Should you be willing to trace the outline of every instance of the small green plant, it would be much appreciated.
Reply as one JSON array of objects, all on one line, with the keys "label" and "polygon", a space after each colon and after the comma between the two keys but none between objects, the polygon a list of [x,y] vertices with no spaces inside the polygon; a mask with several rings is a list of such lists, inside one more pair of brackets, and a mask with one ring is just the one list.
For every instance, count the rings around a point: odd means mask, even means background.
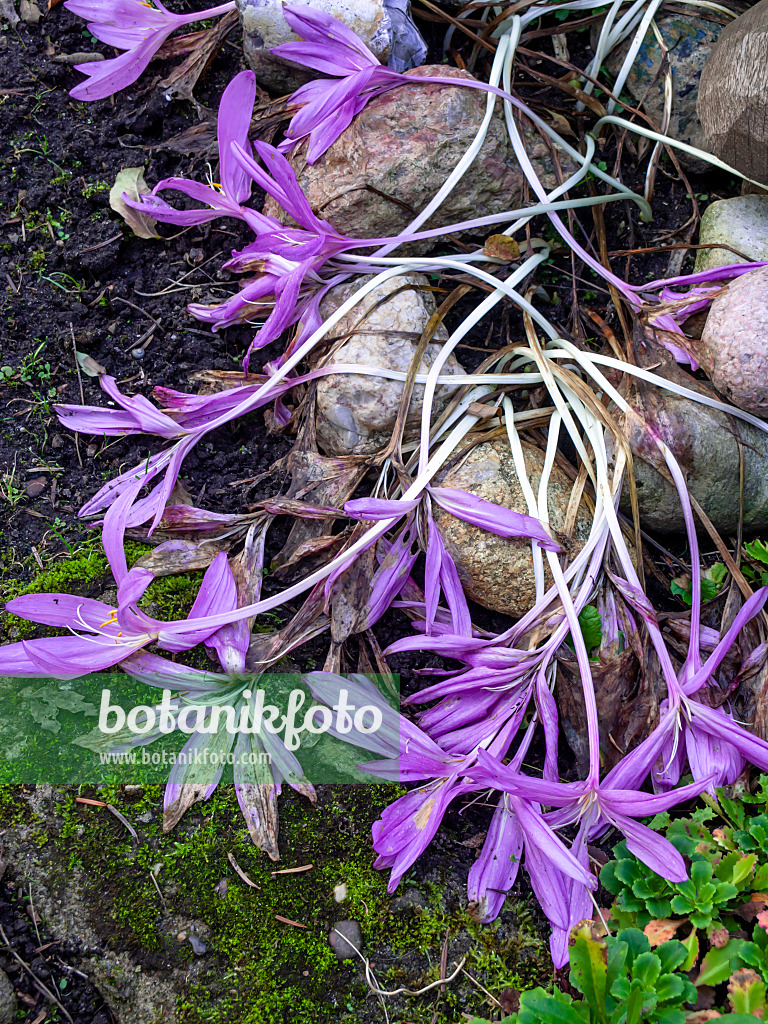
[{"label": "small green plant", "polygon": [[[728,574],[727,567],[719,561],[701,573],[701,601],[708,601],[717,596]],[[692,606],[692,581],[688,575],[672,580],[670,587],[672,594],[680,597],[685,604]]]},{"label": "small green plant", "polygon": [[743,549],[746,556],[752,561],[753,565],[744,565],[743,572],[747,579],[755,581],[759,581],[761,586],[768,585],[768,544],[762,540],[758,539],[744,545]]},{"label": "small green plant", "polygon": [[[690,953],[683,943],[674,939],[662,943],[653,950],[646,935],[637,928],[622,929],[616,936],[598,937],[592,922],[583,920],[572,931],[569,944],[570,973],[568,982],[584,997],[578,1001],[556,988],[550,993],[539,987],[521,994],[519,1011],[504,1018],[501,1024],[670,1024],[685,1024],[686,1016],[698,998],[697,989],[684,972],[690,967]],[[730,1024],[754,1024],[756,1012],[765,1008],[765,983],[753,970],[735,970],[729,985],[729,1002],[735,1012],[717,1016]],[[484,1024],[477,1017],[468,1024]]]},{"label": "small green plant", "polygon": [[99,194],[104,193],[109,191],[110,187],[106,182],[87,182],[82,191],[82,196],[85,198],[90,199]]}]

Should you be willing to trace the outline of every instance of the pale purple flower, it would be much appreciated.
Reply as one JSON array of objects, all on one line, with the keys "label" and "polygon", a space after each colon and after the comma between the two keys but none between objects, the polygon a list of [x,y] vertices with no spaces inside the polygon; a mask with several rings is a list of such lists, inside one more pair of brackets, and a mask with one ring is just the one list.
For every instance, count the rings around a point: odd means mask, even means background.
[{"label": "pale purple flower", "polygon": [[[203,707],[206,720],[212,708],[226,698],[227,705],[235,708],[235,721],[239,721],[244,707],[253,703],[259,674],[246,674],[246,661],[251,635],[245,620],[218,629],[203,642],[215,650],[223,671],[219,673],[194,669],[143,651],[130,656],[120,665],[126,672],[148,685],[179,691],[179,704]],[[275,801],[284,781],[314,802],[316,798],[314,788],[307,780],[299,760],[285,745],[279,736],[263,729],[257,734],[226,734],[222,727],[217,734],[192,732],[182,751],[190,754],[208,747],[219,752],[228,752],[235,741],[233,770],[236,796],[254,843],[277,860],[277,851],[272,837],[259,819],[259,787],[267,787],[266,800]],[[221,573],[228,591],[235,594],[235,606],[257,598],[261,587],[265,533],[263,529],[257,534],[252,532],[246,541],[248,571],[238,587],[228,563]],[[164,814],[173,822],[186,807],[186,788],[197,784],[195,763],[179,760],[170,773],[164,796]],[[198,799],[208,800],[220,781],[223,769],[222,761],[211,773]],[[248,756],[254,753],[269,754],[269,767],[259,769],[259,759]],[[142,745],[149,741],[143,736],[136,739]],[[248,688],[253,696],[246,698],[244,692]],[[149,742],[161,737],[155,732]]]},{"label": "pale purple flower", "polygon": [[425,581],[425,623],[428,636],[435,621],[441,591],[444,596],[450,613],[453,632],[460,635],[471,635],[471,616],[455,563],[446,548],[434,518],[430,514],[428,520],[428,536],[424,577]]},{"label": "pale purple flower", "polygon": [[321,11],[306,7],[284,5],[285,19],[295,33],[303,37],[303,42],[286,43],[273,48],[276,55],[333,77],[310,82],[296,90],[292,100],[303,107],[293,118],[286,133],[286,140],[282,148],[290,148],[303,137],[309,136],[308,163],[314,163],[346,128],[381,86],[392,88],[403,83],[402,75],[383,66],[357,35],[342,22]]},{"label": "pale purple flower", "polygon": [[[186,631],[165,633],[165,622],[150,617],[135,605],[155,576],[147,570],[135,568],[118,580],[118,607],[112,607],[100,601],[66,594],[35,594],[16,598],[6,604],[6,610],[27,620],[69,630],[72,635],[23,641],[0,647],[0,674],[13,677],[52,677],[58,679],[68,679],[114,666],[154,642],[166,650],[177,652],[192,648],[212,635],[218,627],[204,628],[197,622]],[[230,590],[226,584],[226,573],[231,577],[225,554],[219,554],[206,572],[197,597],[189,613],[192,620],[236,608],[234,584]]]},{"label": "pale purple flower", "polygon": [[507,895],[517,877],[522,857],[524,839],[521,825],[512,807],[509,794],[501,793],[479,857],[475,860],[469,872],[467,888],[469,902],[474,905],[480,923],[490,923],[498,917]]},{"label": "pale purple flower", "polygon": [[112,408],[74,405],[53,406],[63,425],[74,431],[101,436],[120,436],[136,433],[147,433],[174,440],[188,433],[179,423],[159,410],[141,395],[126,396],[121,393],[114,378],[103,373],[99,378],[100,385],[105,392],[123,411]]},{"label": "pale purple flower", "polygon": [[[220,101],[217,126],[221,183],[204,184],[181,177],[173,177],[161,180],[151,191],[135,200],[123,193],[123,200],[130,206],[161,222],[181,226],[195,225],[223,217],[229,217],[244,220],[255,233],[280,227],[277,221],[243,205],[251,197],[252,177],[245,173],[233,155],[233,144],[247,144],[256,91],[256,77],[252,71],[243,71],[234,77],[225,90]],[[168,189],[178,191],[205,205],[208,209],[176,210],[157,194]]]},{"label": "pale purple flower", "polygon": [[[583,821],[594,838],[611,825],[625,835],[628,849],[654,872],[674,882],[682,882],[688,877],[683,859],[668,840],[634,819],[650,816],[699,795],[710,782],[711,777],[663,794],[650,794],[624,787],[626,772],[620,764],[597,783],[563,783],[531,778],[508,768],[483,750],[479,750],[476,765],[469,774],[476,783],[497,788],[523,799],[562,809],[547,818],[556,827]],[[657,737],[651,735],[649,746],[657,750]],[[645,776],[632,780],[636,786]]]},{"label": "pale purple flower", "polygon": [[72,13],[88,21],[88,31],[103,43],[124,51],[119,57],[74,66],[88,77],[69,93],[74,99],[91,101],[105,98],[129,86],[142,74],[157,51],[175,30],[188,24],[221,15],[235,8],[234,1],[206,10],[182,15],[171,12],[158,0],[69,0],[63,5]]}]

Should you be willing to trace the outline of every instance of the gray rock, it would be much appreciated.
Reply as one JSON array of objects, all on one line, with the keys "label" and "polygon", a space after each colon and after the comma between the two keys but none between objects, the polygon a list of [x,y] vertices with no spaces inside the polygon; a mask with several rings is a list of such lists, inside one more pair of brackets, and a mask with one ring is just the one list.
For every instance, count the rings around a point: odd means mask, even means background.
[{"label": "gray rock", "polygon": [[697,109],[712,152],[755,182],[765,183],[768,174],[768,0],[760,0],[725,26],[705,65],[701,77]]},{"label": "gray rock", "polygon": [[695,352],[700,363],[712,382],[734,405],[757,416],[768,417],[768,267],[761,267],[729,282],[726,288],[713,299],[700,342],[696,343]]},{"label": "gray rock", "polygon": [[[712,202],[705,210],[701,221],[699,239],[700,244],[720,243],[728,245],[754,260],[768,260],[768,195],[749,194]],[[740,261],[739,257],[725,249],[701,249],[697,252],[695,272],[703,271]]]},{"label": "gray rock", "polygon": [[[434,504],[433,513],[446,547],[455,562],[466,595],[487,608],[515,617],[522,616],[535,602],[535,587],[531,546],[529,540],[501,537],[458,519]],[[527,515],[528,509],[507,439],[498,438],[476,446],[458,466],[449,470],[439,481],[441,486],[463,489],[484,499]],[[548,504],[551,526],[556,536],[564,530],[572,483],[561,469],[555,466],[549,479]],[[544,462],[543,452],[525,442],[523,446],[527,473],[533,490],[537,494]],[[579,510],[572,542],[562,539],[572,556],[580,550],[590,531],[591,517],[583,503]],[[545,582],[549,587],[553,581],[545,560]]]},{"label": "gray rock", "polygon": [[357,959],[357,954],[362,952],[363,940],[360,925],[354,920],[338,921],[333,925],[329,937],[329,943],[340,961],[352,959]]},{"label": "gray rock", "polygon": [[[417,347],[420,334],[436,308],[431,292],[425,290],[430,281],[423,275],[412,273],[400,275],[378,286],[331,330],[334,337],[351,336],[329,359],[333,362],[384,367],[407,372]],[[369,454],[379,452],[391,439],[403,391],[403,383],[381,377],[350,374],[335,374],[319,379],[317,387],[317,436],[320,447],[329,455]],[[332,290],[322,305],[321,312],[324,320],[360,287],[364,279],[356,278]],[[415,385],[406,422],[406,440],[419,435],[424,385]],[[421,373],[429,370],[447,337],[447,330],[441,324],[435,334],[436,343],[429,345],[420,365]],[[442,384],[436,391],[433,406],[435,413],[442,412],[454,389]],[[464,371],[452,354],[444,366],[445,374],[460,374]]]},{"label": "gray rock", "polygon": [[[732,534],[738,527],[740,482],[738,438],[742,439],[745,465],[744,526],[749,532],[768,527],[768,435],[759,429],[727,415],[653,386],[641,384],[632,387],[627,399],[647,420],[669,447],[686,475],[689,492],[700,504],[719,531]],[[685,528],[680,502],[676,489],[651,465],[635,456],[634,465],[641,522],[649,530],[663,532],[682,532]],[[648,348],[648,362],[654,373],[697,392],[720,397],[686,372],[663,350]],[[626,432],[634,453],[656,459],[656,452],[642,431],[629,425]],[[622,510],[631,515],[628,486],[622,493]]]},{"label": "gray rock", "polygon": [[[283,13],[283,0],[236,0],[243,27],[244,50],[247,61],[257,75],[261,85],[287,92],[318,76],[314,72],[272,54],[271,48],[283,43],[296,41],[298,37],[290,30]],[[299,6],[308,6],[337,18],[350,27],[363,41],[382,63],[388,63],[394,42],[393,22],[389,15],[387,0],[298,0]]]},{"label": "gray rock", "polygon": [[[312,165],[306,164],[306,142],[294,148],[289,158],[310,204],[339,231],[352,237],[375,238],[397,235],[428,204],[473,141],[486,111],[486,93],[465,87],[422,83],[401,87],[374,98],[328,150]],[[509,141],[502,113],[497,104],[481,153],[424,229],[433,228],[524,206],[525,180]],[[544,185],[551,190],[556,184],[548,145],[524,126],[527,151]],[[430,76],[473,79],[468,72],[446,66],[422,66],[406,73],[414,79]],[[423,254],[434,247],[434,239],[398,246],[399,254]],[[268,197],[263,211],[286,222],[286,216],[275,201]],[[563,153],[560,160],[564,175],[572,173],[573,165]],[[494,228],[482,229],[481,236],[490,235]]]},{"label": "gray rock", "polygon": [[[673,138],[709,152],[710,150],[696,111],[699,81],[704,64],[723,27],[698,17],[671,15],[657,19],[657,26],[667,49],[673,85],[673,103],[668,134]],[[625,87],[635,100],[642,103],[643,108],[660,129],[664,110],[664,76],[657,77],[662,61],[662,50],[653,32],[650,28],[638,52]],[[613,76],[618,72],[629,49],[630,40],[611,53],[605,63]],[[691,171],[702,172],[710,168],[710,164],[676,150],[676,156],[683,166]]]},{"label": "gray rock", "polygon": [[199,939],[197,935],[193,932],[190,932],[188,939],[196,956],[203,956],[207,951],[207,945]]},{"label": "gray rock", "polygon": [[15,1024],[18,1006],[13,985],[5,972],[0,969],[0,1024]]}]

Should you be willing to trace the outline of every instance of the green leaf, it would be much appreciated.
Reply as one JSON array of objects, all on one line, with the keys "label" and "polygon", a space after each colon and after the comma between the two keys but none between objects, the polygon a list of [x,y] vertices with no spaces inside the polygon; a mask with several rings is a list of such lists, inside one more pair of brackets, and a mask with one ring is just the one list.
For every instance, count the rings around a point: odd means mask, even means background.
[{"label": "green leaf", "polygon": [[656,950],[656,954],[659,958],[662,970],[665,974],[674,971],[684,963],[688,957],[688,951],[684,943],[675,939],[671,939],[659,945]]},{"label": "green leaf", "polygon": [[709,950],[702,961],[700,972],[695,981],[695,985],[716,985],[728,979],[731,973],[731,959],[738,955],[740,948],[742,944],[740,940],[731,940],[724,947],[718,948],[714,947]]},{"label": "green leaf", "polygon": [[685,972],[692,970],[698,958],[699,952],[699,941],[697,932],[694,929],[689,936],[681,943],[686,950],[687,955],[685,960],[681,966],[681,970]]},{"label": "green leaf", "polygon": [[747,555],[754,560],[762,563],[768,565],[768,544],[758,538],[756,540],[744,545],[744,550]]},{"label": "green leaf", "polygon": [[586,605],[578,617],[578,619],[585,645],[589,652],[600,645],[603,634],[602,622],[597,608],[591,605]]},{"label": "green leaf", "polygon": [[[728,572],[725,564],[717,562],[711,567],[703,571],[701,575],[700,589],[702,602],[712,600],[720,590]],[[670,589],[673,595],[678,596],[688,605],[692,606],[692,580],[687,576],[671,580]]]},{"label": "green leaf", "polygon": [[519,1024],[585,1024],[585,1018],[579,1010],[564,993],[558,992],[550,994],[540,987],[521,994],[520,1009],[518,1016]]},{"label": "green leaf", "polygon": [[645,952],[640,954],[636,957],[632,966],[632,973],[633,977],[641,981],[647,990],[655,986],[661,972],[661,963],[659,957],[655,954],[651,952]]},{"label": "green leaf", "polygon": [[596,1020],[607,1024],[607,1017],[605,1007],[607,991],[607,945],[604,939],[594,939],[588,922],[583,922],[572,929],[569,949],[570,959],[570,983],[582,993],[594,1014]]}]

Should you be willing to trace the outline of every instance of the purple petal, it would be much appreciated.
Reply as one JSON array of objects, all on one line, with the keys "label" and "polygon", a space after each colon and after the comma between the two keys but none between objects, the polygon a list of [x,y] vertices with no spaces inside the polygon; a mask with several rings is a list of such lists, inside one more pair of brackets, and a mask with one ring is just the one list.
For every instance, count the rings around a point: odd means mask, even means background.
[{"label": "purple petal", "polygon": [[[115,609],[100,601],[67,594],[29,594],[9,601],[5,606],[6,611],[25,619],[59,628],[82,628],[83,623],[97,632],[107,628],[106,621],[114,617]],[[116,633],[117,627],[111,627]]]},{"label": "purple petal", "polygon": [[444,509],[456,517],[495,534],[506,538],[521,537],[536,540],[543,549],[558,552],[560,548],[538,519],[508,509],[503,506],[487,501],[465,491],[453,488],[431,487],[429,491],[434,500]]},{"label": "purple petal", "polygon": [[477,914],[481,923],[489,923],[497,917],[518,874],[523,844],[523,837],[519,822],[509,806],[507,798],[502,794],[493,816],[480,856],[473,864],[469,872],[467,889],[470,902],[477,904]]},{"label": "purple petal", "polygon": [[385,499],[367,498],[355,499],[345,502],[344,511],[348,516],[365,521],[379,521],[391,518],[398,518],[416,508],[422,498],[418,497],[407,501],[400,499]]},{"label": "purple petal", "polygon": [[221,181],[225,194],[238,204],[244,202],[251,193],[251,180],[232,157],[231,150],[231,143],[236,141],[246,146],[251,122],[256,91],[256,75],[251,71],[244,71],[234,77],[223,93],[219,107],[218,122],[218,138]]},{"label": "purple petal", "polygon": [[675,883],[682,883],[689,877],[683,858],[671,843],[657,832],[628,817],[618,814],[611,814],[611,822],[625,835],[627,849],[655,873]]}]

